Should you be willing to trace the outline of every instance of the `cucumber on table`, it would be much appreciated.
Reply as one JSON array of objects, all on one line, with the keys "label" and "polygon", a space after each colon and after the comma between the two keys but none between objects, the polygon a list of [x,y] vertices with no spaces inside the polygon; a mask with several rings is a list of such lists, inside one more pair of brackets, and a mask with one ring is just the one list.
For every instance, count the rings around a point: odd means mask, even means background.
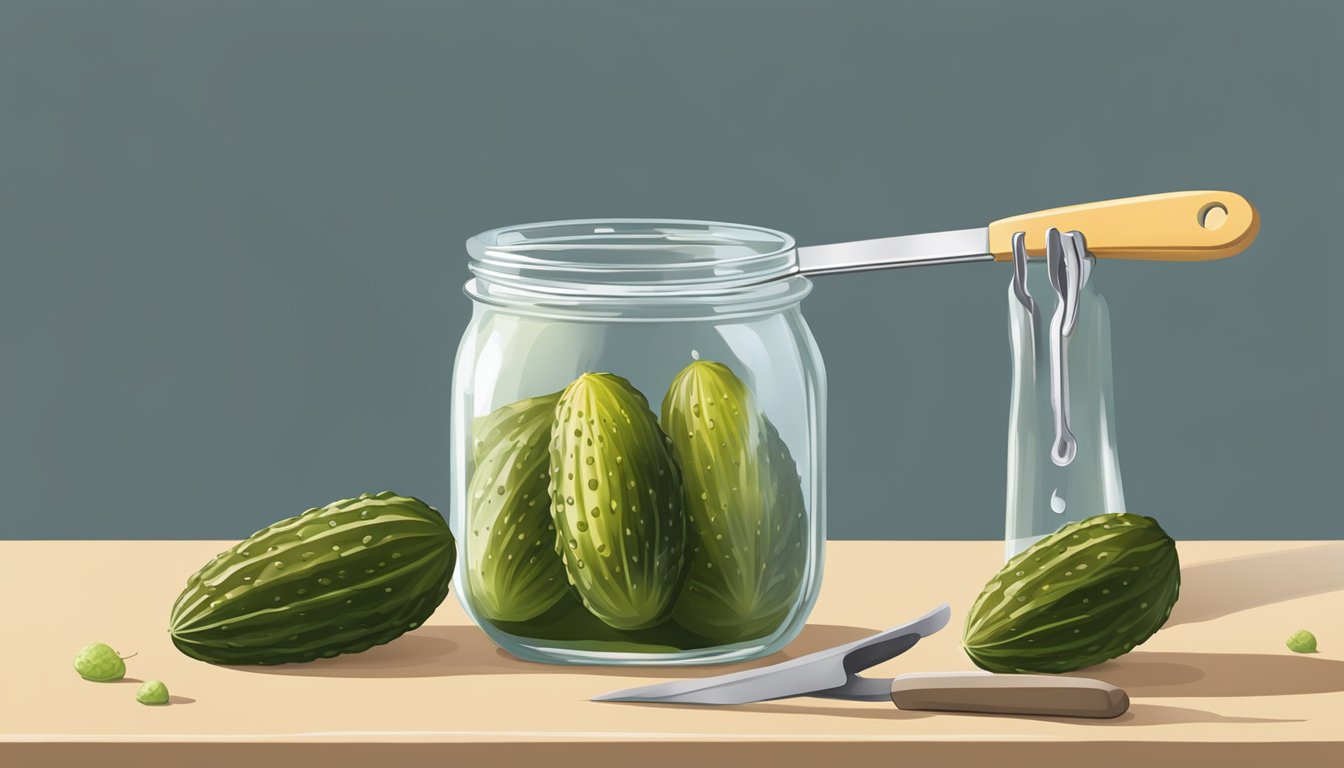
[{"label": "cucumber on table", "polygon": [[281,664],[357,652],[390,641],[423,623],[447,596],[456,558],[455,540],[441,514],[417,499],[385,492],[339,501],[273,524],[212,559],[192,577],[172,607],[169,630],[175,647],[191,657],[217,664]]}]

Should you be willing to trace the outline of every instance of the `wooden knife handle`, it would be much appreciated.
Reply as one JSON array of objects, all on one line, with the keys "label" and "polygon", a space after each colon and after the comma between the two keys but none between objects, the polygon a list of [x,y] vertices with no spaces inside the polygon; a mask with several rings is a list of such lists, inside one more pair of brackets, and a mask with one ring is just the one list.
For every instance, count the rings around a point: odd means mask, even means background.
[{"label": "wooden knife handle", "polygon": [[1099,680],[1048,675],[967,673],[910,674],[894,678],[891,691],[893,701],[899,709],[1094,718],[1114,718],[1128,710],[1129,700],[1125,690]]},{"label": "wooden knife handle", "polygon": [[990,251],[998,261],[1012,261],[1012,236],[1017,231],[1025,232],[1027,253],[1032,256],[1044,256],[1046,230],[1053,226],[1063,232],[1078,230],[1086,237],[1088,250],[1099,258],[1176,261],[1192,261],[1224,258],[1238,253],[1251,244],[1259,230],[1259,217],[1255,208],[1241,195],[1224,191],[1184,191],[1111,200],[1058,208],[1020,215],[993,222],[988,226]]}]

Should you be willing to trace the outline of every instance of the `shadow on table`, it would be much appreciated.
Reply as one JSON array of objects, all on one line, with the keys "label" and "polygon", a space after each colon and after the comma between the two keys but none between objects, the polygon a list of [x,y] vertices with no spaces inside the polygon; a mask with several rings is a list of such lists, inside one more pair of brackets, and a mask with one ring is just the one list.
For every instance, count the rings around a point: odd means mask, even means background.
[{"label": "shadow on table", "polygon": [[1009,715],[956,715],[963,717],[1021,719],[1081,726],[1143,726],[1212,723],[1278,723],[1305,722],[1300,719],[1239,716],[1228,716],[1201,709],[1144,703],[1132,703],[1128,711],[1118,717],[1106,719],[1053,717],[1040,717]]},{"label": "shadow on table", "polygon": [[521,661],[501,650],[479,629],[473,626],[424,626],[390,643],[360,653],[305,663],[268,666],[234,666],[228,668],[252,673],[314,677],[350,678],[382,678],[517,674],[580,674],[597,676],[665,678],[704,677],[771,664],[869,636],[879,630],[843,625],[809,624],[785,650],[766,658],[742,664],[678,668],[662,667],[606,667],[553,665]]},{"label": "shadow on table", "polygon": [[[1209,723],[1276,723],[1305,722],[1301,719],[1240,716],[1228,716],[1201,709],[1144,703],[1132,703],[1129,710],[1124,714],[1116,718],[1107,720],[1087,720],[1087,724],[1102,725],[1167,725]],[[1073,718],[1070,722],[1081,722]]]},{"label": "shadow on table", "polygon": [[1344,590],[1344,542],[1330,542],[1308,547],[1301,547],[1198,564],[1182,569],[1182,582],[1180,596],[1166,626],[1204,622],[1244,610],[1302,597]]},{"label": "shadow on table", "polygon": [[[858,706],[841,706],[834,703],[808,704],[818,699],[800,698],[742,705],[716,707],[716,711],[781,714],[788,715],[812,715],[841,718],[903,721],[934,717],[955,717],[962,718],[1028,720],[1080,726],[1101,726],[1124,725],[1137,726],[1206,723],[1271,723],[1304,722],[1299,719],[1227,716],[1200,709],[1143,703],[1134,703],[1126,713],[1116,718],[1106,719],[963,713],[901,710],[889,702],[867,702]],[[649,703],[617,702],[616,705],[646,708],[684,708],[685,705]]]},{"label": "shadow on table", "polygon": [[[183,705],[195,703],[196,699],[188,697],[170,694],[169,699],[169,704]],[[144,680],[132,677],[124,677],[117,680],[108,682],[108,684],[133,684],[137,685],[142,684]]]},{"label": "shadow on table", "polygon": [[1121,658],[1068,675],[1103,680],[1123,688],[1133,697],[1228,697],[1294,695],[1344,691],[1344,662],[1306,655],[1227,653],[1189,653],[1134,651]]},{"label": "shadow on table", "polygon": [[[896,721],[921,719],[946,714],[937,712],[900,710],[891,702],[865,702],[859,705],[849,706],[817,698],[799,697],[794,698],[748,704],[715,706],[713,711],[780,714],[789,715],[816,715],[843,718],[874,719]],[[612,702],[612,705],[656,709],[687,709],[685,704],[647,702]]]}]

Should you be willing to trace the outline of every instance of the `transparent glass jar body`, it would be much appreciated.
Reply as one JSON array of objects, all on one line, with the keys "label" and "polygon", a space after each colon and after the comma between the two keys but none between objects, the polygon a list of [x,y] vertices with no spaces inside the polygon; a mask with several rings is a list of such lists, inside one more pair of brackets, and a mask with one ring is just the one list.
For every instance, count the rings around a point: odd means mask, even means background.
[{"label": "transparent glass jar body", "polygon": [[[825,369],[799,306],[811,284],[790,272],[793,244],[783,233],[702,222],[613,220],[546,223],[484,233],[468,243],[475,278],[465,286],[475,308],[458,350],[453,381],[451,525],[459,543],[459,565],[453,590],[469,615],[502,648],[521,659],[570,664],[697,664],[739,661],[773,653],[798,635],[812,607],[820,584],[825,536]],[[667,501],[668,516],[685,516],[685,545],[677,548],[680,567],[664,568],[661,585],[645,583],[630,537],[648,536],[656,522],[641,513],[639,461],[618,459],[628,438],[589,417],[587,465],[565,446],[572,421],[544,417],[567,402],[538,399],[560,393],[585,374],[615,374],[636,390],[632,417],[673,429],[664,400],[678,374],[694,362],[721,364],[743,387],[735,420],[708,392],[692,406],[700,420],[664,445],[677,465],[677,504]],[[608,625],[590,590],[616,591],[619,601],[651,594],[650,587],[671,599],[649,601],[646,619],[636,628]],[[746,612],[713,616],[717,629],[703,632],[684,595],[694,586]],[[510,443],[495,429],[498,414],[515,414],[523,401],[540,410],[527,436]],[[595,490],[578,510],[565,482],[586,482]],[[761,470],[756,449],[763,439],[771,441],[771,472]],[[788,541],[769,537],[790,524]],[[764,427],[733,439],[748,424]],[[780,504],[785,495],[802,505]]]},{"label": "transparent glass jar body", "polygon": [[1034,314],[1025,307],[1010,285],[1008,299],[1013,372],[1008,441],[1005,560],[1064,525],[1100,514],[1125,512],[1115,430],[1110,320],[1108,307],[1097,279],[1095,263],[1089,261],[1086,278],[1079,291],[1077,325],[1067,344],[1069,428],[1077,443],[1076,455],[1065,467],[1052,462],[1051,453],[1056,436],[1051,391],[1050,326],[1055,297],[1045,264],[1035,259],[1026,266],[1026,286],[1038,304]]}]

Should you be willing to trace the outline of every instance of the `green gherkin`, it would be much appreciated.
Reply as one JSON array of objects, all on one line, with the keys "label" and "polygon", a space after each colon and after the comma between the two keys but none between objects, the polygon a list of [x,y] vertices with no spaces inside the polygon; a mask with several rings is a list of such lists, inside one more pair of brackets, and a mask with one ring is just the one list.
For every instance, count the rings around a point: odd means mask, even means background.
[{"label": "green gherkin", "polygon": [[993,672],[1066,672],[1097,664],[1121,655],[1143,643],[1165,623],[1179,595],[1180,567],[1175,543],[1151,517],[1124,513],[1099,515],[1066,525],[1008,561],[986,586],[969,611],[963,633],[963,647],[976,665]]},{"label": "green gherkin", "polygon": [[467,582],[473,608],[488,619],[499,621],[526,621],[544,612],[569,593],[562,561],[554,552],[555,528],[550,512],[548,485],[549,440],[559,392],[509,404],[475,421],[473,449],[475,466],[468,490]]},{"label": "green gherkin", "polygon": [[590,612],[611,627],[630,630],[651,627],[666,619],[681,579],[686,536],[685,502],[680,475],[667,440],[642,394],[625,379],[608,373],[587,373],[566,387],[556,407],[550,450],[550,498],[558,535],[556,546],[563,558],[568,578]]},{"label": "green gherkin", "polygon": [[169,630],[173,644],[187,656],[216,664],[280,664],[355,653],[392,640],[426,621],[448,594],[456,560],[455,540],[443,516],[420,500],[387,491],[332,503],[274,523],[207,562],[189,581],[171,609]]},{"label": "green gherkin", "polygon": [[674,620],[688,629],[722,643],[753,639],[775,631],[795,606],[806,567],[808,528],[800,479],[790,451],[758,405],[751,390],[723,363],[699,360],[684,368],[673,381],[662,403],[662,426],[671,438],[686,488],[690,547],[687,578],[674,610]]}]

